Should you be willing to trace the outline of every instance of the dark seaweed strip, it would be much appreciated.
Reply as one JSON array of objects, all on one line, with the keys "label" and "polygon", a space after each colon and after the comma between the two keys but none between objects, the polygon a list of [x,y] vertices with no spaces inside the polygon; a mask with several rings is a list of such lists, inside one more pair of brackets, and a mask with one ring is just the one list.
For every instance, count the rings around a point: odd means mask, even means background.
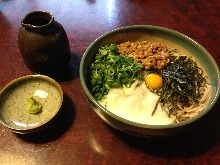
[{"label": "dark seaweed strip", "polygon": [[161,90],[157,91],[157,94],[160,95],[160,101],[162,105],[162,106],[166,107],[167,105],[171,105],[170,109],[169,110],[169,115],[173,114],[174,115],[176,114],[177,106],[178,103],[181,103],[183,107],[188,107],[193,104],[198,104],[203,94],[203,92],[201,92],[200,88],[205,86],[207,82],[206,81],[206,77],[203,76],[203,70],[197,66],[196,62],[195,62],[190,58],[185,57],[187,56],[171,56],[171,62],[169,66],[168,66],[164,69],[160,73],[163,79],[163,86]]}]

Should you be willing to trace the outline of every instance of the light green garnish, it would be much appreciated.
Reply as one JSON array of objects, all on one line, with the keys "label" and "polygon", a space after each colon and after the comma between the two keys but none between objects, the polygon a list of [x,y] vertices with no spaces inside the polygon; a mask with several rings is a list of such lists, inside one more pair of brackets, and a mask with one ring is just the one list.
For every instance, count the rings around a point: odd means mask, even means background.
[{"label": "light green garnish", "polygon": [[133,58],[131,57],[125,56],[119,53],[116,44],[113,44],[109,45],[101,46],[97,53],[95,57],[95,61],[91,64],[91,78],[90,76],[91,89],[94,96],[97,100],[101,100],[105,95],[107,95],[110,88],[120,88],[124,86],[126,87],[130,87],[136,79],[142,79],[140,72],[143,68],[143,66],[138,63],[134,62]]},{"label": "light green garnish", "polygon": [[37,114],[41,112],[42,108],[42,104],[37,101],[32,97],[30,97],[27,102],[27,111],[31,114]]}]

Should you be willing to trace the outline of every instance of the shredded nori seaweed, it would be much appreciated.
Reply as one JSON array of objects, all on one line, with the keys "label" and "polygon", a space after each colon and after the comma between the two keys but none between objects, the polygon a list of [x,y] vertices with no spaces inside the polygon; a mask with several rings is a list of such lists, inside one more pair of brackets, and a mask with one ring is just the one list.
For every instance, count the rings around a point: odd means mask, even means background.
[{"label": "shredded nori seaweed", "polygon": [[203,91],[199,89],[206,86],[207,82],[207,78],[203,74],[203,70],[197,66],[196,62],[186,56],[170,56],[170,64],[158,73],[162,76],[163,80],[163,85],[161,89],[155,92],[160,96],[160,97],[152,113],[152,116],[156,110],[159,103],[161,103],[162,107],[167,107],[168,104],[169,106],[168,115],[174,115],[176,114],[177,106],[179,103],[184,107],[188,107],[193,104],[198,104],[200,99],[203,95]]}]

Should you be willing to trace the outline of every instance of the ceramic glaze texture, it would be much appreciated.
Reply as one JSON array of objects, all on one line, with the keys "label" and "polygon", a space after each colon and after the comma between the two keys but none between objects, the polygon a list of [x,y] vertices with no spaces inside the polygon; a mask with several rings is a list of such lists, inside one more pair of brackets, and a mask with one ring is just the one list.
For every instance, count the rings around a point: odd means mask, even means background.
[{"label": "ceramic glaze texture", "polygon": [[68,37],[72,54],[70,64],[70,75],[73,77],[68,77],[67,81],[58,81],[62,88],[64,93],[64,100],[61,112],[59,116],[55,122],[42,132],[32,135],[16,135],[0,124],[0,165],[67,165],[130,165],[140,165],[144,164],[155,165],[195,165],[199,164],[208,165],[220,165],[220,100],[218,100],[212,111],[206,117],[199,121],[193,129],[189,132],[176,137],[160,139],[155,139],[137,138],[117,131],[104,123],[94,112],[87,102],[86,98],[80,83],[79,74],[79,63],[82,56],[89,44],[99,36],[107,32],[119,27],[139,24],[160,26],[176,30],[191,37],[197,41],[207,49],[220,67],[220,53],[219,49],[220,41],[220,9],[220,0],[214,0],[132,0],[33,0],[0,0],[0,64],[1,68],[0,75],[0,88],[3,88],[7,83],[16,78],[31,73],[29,69],[23,64],[22,57],[17,46],[17,40],[20,22],[23,17],[32,10],[46,10],[52,13],[54,17],[64,28]]},{"label": "ceramic glaze texture", "polygon": [[19,49],[25,63],[32,72],[43,74],[50,76],[55,77],[62,75],[65,71],[64,71],[67,67],[70,56],[70,51],[68,39],[64,29],[61,24],[54,20],[54,19],[51,13],[40,11],[36,11],[28,14],[22,21],[22,26],[19,32],[18,41]]},{"label": "ceramic glaze texture", "polygon": [[[217,101],[219,94],[219,69],[216,63],[210,54],[198,43],[192,39],[185,35],[176,31],[162,27],[149,25],[135,25],[131,26],[128,26],[116,29],[104,34],[98,38],[89,46],[85,52],[81,61],[80,68],[80,77],[82,86],[86,94],[90,104],[99,117],[112,127],[123,132],[137,136],[150,137],[160,136],[167,137],[171,135],[176,135],[187,130],[193,127],[194,123],[195,123],[209,112]],[[204,69],[203,72],[207,74],[211,84],[212,92],[211,90],[212,95],[210,98],[209,105],[200,113],[194,117],[187,120],[179,123],[175,123],[164,125],[157,125],[143,124],[136,121],[127,120],[127,118],[111,112],[107,109],[100,105],[90,92],[90,67],[100,46],[107,44],[108,45],[114,43],[119,44],[128,41],[144,41],[159,42],[165,44],[169,48],[173,49],[177,49],[180,53],[189,57],[197,61],[198,66]]]},{"label": "ceramic glaze texture", "polygon": [[[54,81],[49,78],[36,75],[37,76],[27,76],[19,78],[15,80],[10,83],[1,91],[0,112],[0,119],[3,124],[14,131],[19,133],[23,133],[24,131],[29,132],[29,130],[32,130],[42,126],[50,121],[58,112],[62,103],[62,92],[58,85]],[[29,98],[32,98],[42,105],[42,108],[40,112],[35,114],[31,114],[27,108]]]}]

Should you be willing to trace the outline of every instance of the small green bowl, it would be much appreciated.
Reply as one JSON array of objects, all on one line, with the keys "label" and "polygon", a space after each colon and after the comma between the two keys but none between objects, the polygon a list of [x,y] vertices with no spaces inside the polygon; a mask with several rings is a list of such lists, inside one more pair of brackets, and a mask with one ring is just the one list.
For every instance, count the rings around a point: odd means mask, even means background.
[{"label": "small green bowl", "polygon": [[[161,27],[148,25],[134,25],[120,28],[113,30],[103,35],[98,38],[88,47],[83,56],[81,61],[80,68],[80,76],[81,84],[88,100],[91,106],[101,119],[114,128],[123,132],[134,135],[147,137],[156,136],[167,136],[179,133],[191,126],[195,122],[206,115],[213,107],[217,101],[219,96],[220,90],[220,75],[218,66],[213,58],[206,49],[197,42],[191,38],[185,35],[173,30]],[[98,49],[102,46],[106,44],[110,44],[114,43],[116,44],[128,41],[140,41],[145,40],[155,42],[162,42],[169,47],[178,49],[182,52],[194,56],[205,69],[209,77],[211,84],[212,92],[209,104],[201,113],[194,117],[183,122],[173,124],[165,125],[152,125],[137,123],[118,116],[109,111],[99,104],[92,95],[90,91],[90,66],[93,61]]]},{"label": "small green bowl", "polygon": [[[56,81],[49,77],[42,75],[28,75],[16,79],[7,84],[0,92],[0,122],[5,126],[14,132],[22,134],[31,133],[38,131],[47,127],[51,121],[55,119],[59,112],[63,101],[63,94],[62,90],[60,86]],[[29,98],[33,98],[43,106],[40,112],[36,114],[31,114],[27,108],[28,100]]]}]

